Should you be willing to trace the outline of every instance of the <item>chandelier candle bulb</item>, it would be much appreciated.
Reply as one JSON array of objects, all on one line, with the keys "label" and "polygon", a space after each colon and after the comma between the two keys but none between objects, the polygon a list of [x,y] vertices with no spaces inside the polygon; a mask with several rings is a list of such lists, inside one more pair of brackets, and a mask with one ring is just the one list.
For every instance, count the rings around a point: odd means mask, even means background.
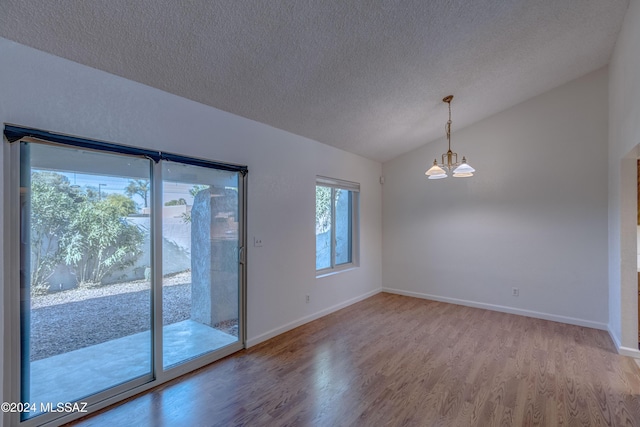
[{"label": "chandelier candle bulb", "polygon": [[459,178],[471,177],[475,171],[467,162],[465,157],[463,157],[461,162],[458,162],[458,155],[451,150],[451,126],[452,122],[451,117],[451,102],[453,98],[453,94],[443,98],[443,102],[448,103],[449,117],[445,127],[448,144],[448,151],[441,156],[441,162],[439,165],[436,158],[433,164],[425,173],[428,177],[428,179],[442,179],[448,177],[448,173],[452,172],[452,176]]}]

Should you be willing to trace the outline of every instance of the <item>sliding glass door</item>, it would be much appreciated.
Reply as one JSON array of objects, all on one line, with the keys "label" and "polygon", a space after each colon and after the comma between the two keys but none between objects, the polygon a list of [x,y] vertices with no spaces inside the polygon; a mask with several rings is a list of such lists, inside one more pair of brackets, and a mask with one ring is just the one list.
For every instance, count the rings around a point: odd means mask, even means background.
[{"label": "sliding glass door", "polygon": [[20,180],[21,216],[21,305],[20,309],[21,375],[21,402],[35,402],[33,409],[22,413],[26,419],[56,407],[57,403],[78,401],[136,379],[146,382],[152,380],[151,283],[144,275],[145,266],[150,265],[149,212],[141,209],[126,190],[130,182],[150,183],[151,177],[151,164],[150,160],[42,144],[22,143],[20,149],[21,173]]},{"label": "sliding glass door", "polygon": [[162,172],[163,180],[162,239],[163,265],[162,289],[163,303],[163,364],[165,369],[238,342],[239,310],[240,301],[238,268],[240,243],[239,224],[241,219],[239,189],[241,175],[237,172],[220,170],[173,162],[164,162]]},{"label": "sliding glass door", "polygon": [[154,386],[244,348],[244,285],[245,199],[246,167],[237,166],[95,142],[40,132],[53,140],[23,136],[17,135],[4,147],[11,161],[9,202],[4,229],[15,250],[6,258],[10,289],[3,308],[9,325],[14,327],[4,340],[12,362],[4,372],[12,392],[4,400],[31,404],[12,414],[9,424],[30,426],[71,420]]}]

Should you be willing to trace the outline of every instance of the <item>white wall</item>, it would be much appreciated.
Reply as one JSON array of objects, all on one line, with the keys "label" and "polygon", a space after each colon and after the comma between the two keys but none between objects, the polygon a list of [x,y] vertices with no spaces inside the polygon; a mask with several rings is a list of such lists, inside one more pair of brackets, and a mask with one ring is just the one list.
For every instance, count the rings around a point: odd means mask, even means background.
[{"label": "white wall", "polygon": [[[605,329],[608,321],[607,292],[607,185],[605,177],[607,153],[607,71],[606,67],[462,129],[455,128],[456,103],[464,103],[464,96],[456,97],[453,104],[452,148],[478,170],[473,178],[429,181],[423,173],[446,148],[445,137],[383,164],[383,290],[516,313]],[[443,102],[441,119],[444,127],[447,112]],[[520,297],[511,296],[512,286],[519,288]]]},{"label": "white wall", "polygon": [[640,225],[638,225],[636,229],[636,246],[637,250],[636,251],[637,255],[637,259],[636,259],[638,271],[640,272]]},{"label": "white wall", "polygon": [[640,1],[632,0],[630,4],[610,62],[609,101],[609,191],[609,328],[622,353],[640,357],[638,350],[638,326],[636,244],[635,234],[637,217],[637,176],[636,172],[637,146],[640,142],[640,42]]},{"label": "white wall", "polygon": [[[85,137],[234,163],[249,165],[248,198],[248,237],[259,236],[263,242],[262,248],[248,247],[248,341],[251,345],[327,312],[377,292],[381,289],[381,191],[379,181],[382,167],[379,163],[237,116],[35,50],[0,38],[0,54],[3,64],[0,74],[0,121]],[[315,175],[322,175],[361,183],[360,268],[320,279],[315,279]],[[0,180],[5,176],[0,157]],[[305,304],[305,294],[311,295],[311,303]]]}]

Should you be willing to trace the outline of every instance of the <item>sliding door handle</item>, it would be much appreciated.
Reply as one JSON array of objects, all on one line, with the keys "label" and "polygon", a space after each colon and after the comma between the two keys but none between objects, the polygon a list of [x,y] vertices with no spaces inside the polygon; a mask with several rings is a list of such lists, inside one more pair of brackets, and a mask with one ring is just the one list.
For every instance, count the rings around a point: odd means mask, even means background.
[{"label": "sliding door handle", "polygon": [[246,263],[245,254],[245,247],[240,247],[238,251],[238,262],[243,265]]}]

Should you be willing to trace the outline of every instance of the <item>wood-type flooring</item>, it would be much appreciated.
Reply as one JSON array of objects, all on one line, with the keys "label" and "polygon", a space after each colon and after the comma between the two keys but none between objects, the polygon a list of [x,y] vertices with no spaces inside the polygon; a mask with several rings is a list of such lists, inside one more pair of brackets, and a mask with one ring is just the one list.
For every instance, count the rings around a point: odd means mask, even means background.
[{"label": "wood-type flooring", "polygon": [[640,370],[634,360],[617,354],[606,331],[385,293],[381,293],[236,354],[75,423],[84,426],[408,426],[640,426]]}]

